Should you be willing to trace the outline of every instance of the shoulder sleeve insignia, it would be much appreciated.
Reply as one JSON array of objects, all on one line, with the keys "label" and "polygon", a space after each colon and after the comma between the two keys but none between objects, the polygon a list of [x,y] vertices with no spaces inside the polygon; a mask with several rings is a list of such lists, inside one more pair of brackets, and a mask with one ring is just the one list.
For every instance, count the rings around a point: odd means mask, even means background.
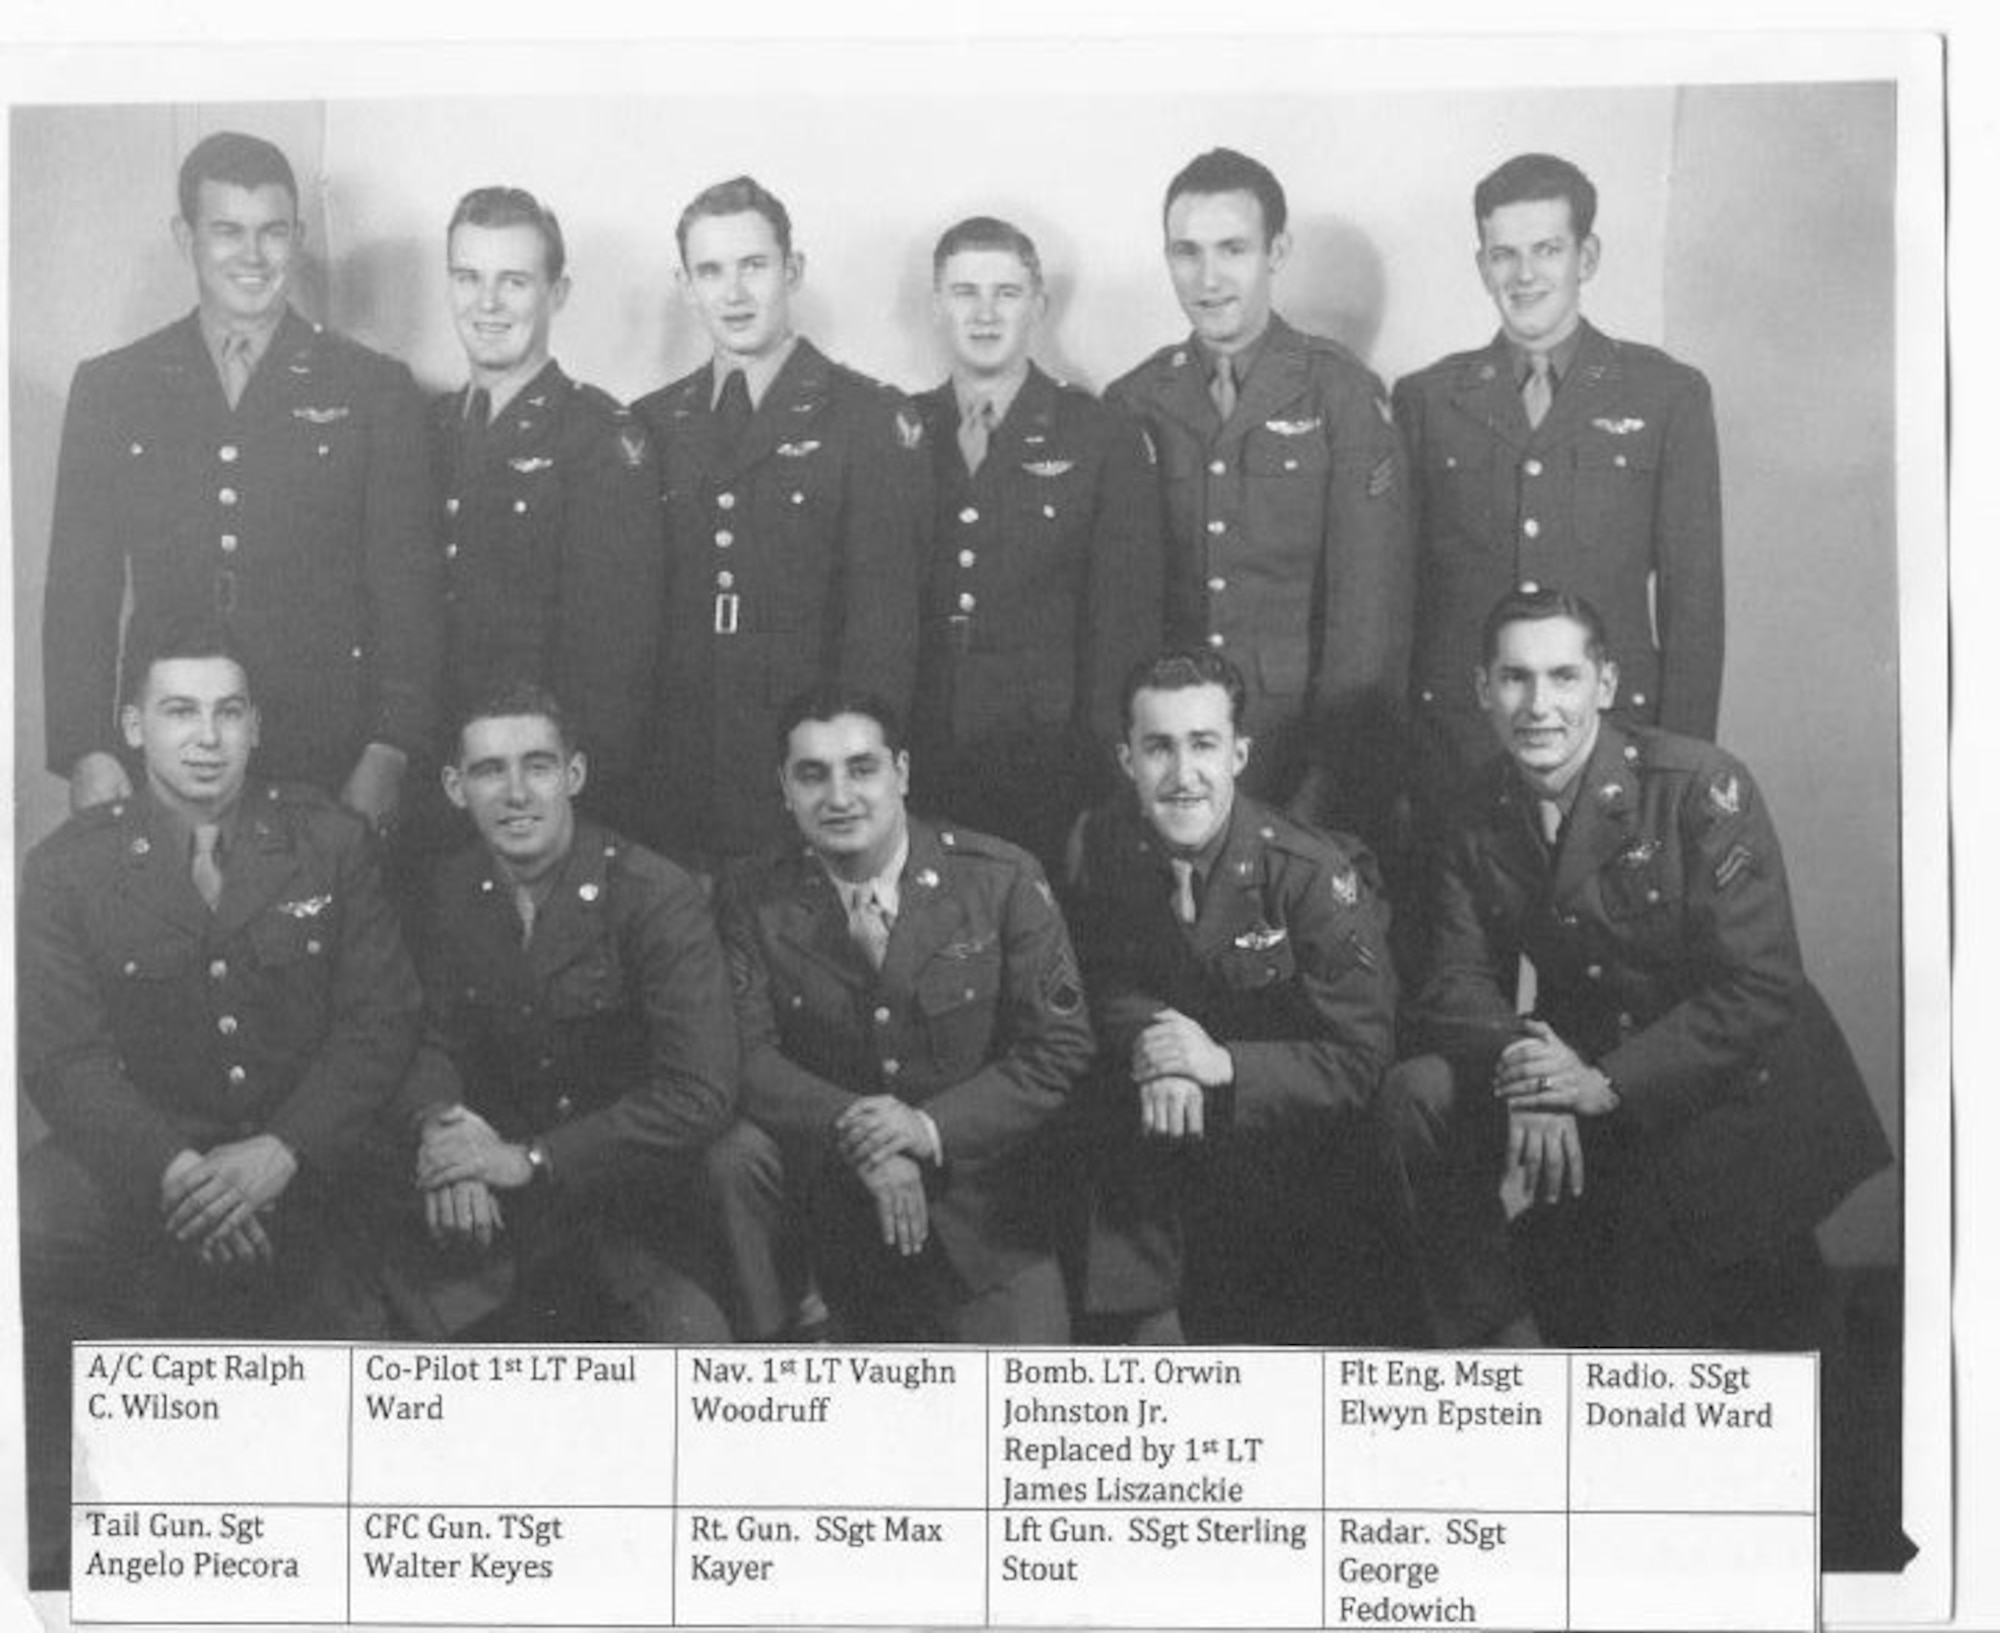
[{"label": "shoulder sleeve insignia", "polygon": [[1062,475],[1074,468],[1075,462],[1068,460],[1041,460],[1024,462],[1023,469],[1037,477],[1050,478]]},{"label": "shoulder sleeve insignia", "polygon": [[350,417],[351,409],[346,406],[315,407],[309,406],[298,406],[291,410],[293,417],[313,425],[325,425],[339,422]]},{"label": "shoulder sleeve insignia", "polygon": [[1359,882],[1357,872],[1349,865],[1330,876],[1331,892],[1335,900],[1343,906],[1352,907],[1358,904],[1359,894]]},{"label": "shoulder sleeve insignia", "polygon": [[901,446],[906,450],[915,450],[921,446],[923,438],[923,427],[920,419],[906,407],[898,409],[895,418],[896,432]]},{"label": "shoulder sleeve insignia", "polygon": [[508,462],[512,469],[523,474],[531,474],[552,468],[556,462],[551,458],[543,456],[521,456],[510,458]]},{"label": "shoulder sleeve insignia", "polygon": [[1393,455],[1384,455],[1371,469],[1365,486],[1368,498],[1380,498],[1390,490],[1394,481],[1395,460]]},{"label": "shoulder sleeve insignia", "polygon": [[1738,842],[1730,848],[1717,864],[1714,874],[1715,888],[1719,891],[1726,890],[1734,884],[1749,870],[1755,859],[1754,854],[1747,845]]},{"label": "shoulder sleeve insignia", "polygon": [[1274,419],[1265,421],[1265,428],[1278,435],[1288,437],[1295,437],[1307,435],[1321,428],[1324,422],[1320,416],[1313,416],[1302,419],[1292,420]]},{"label": "shoulder sleeve insignia", "polygon": [[1260,923],[1234,937],[1234,946],[1243,950],[1259,952],[1267,951],[1286,941],[1289,932],[1284,928],[1270,926]]},{"label": "shoulder sleeve insignia", "polygon": [[1707,799],[1712,810],[1722,816],[1735,816],[1740,814],[1742,809],[1741,783],[1733,773],[1726,773],[1713,781],[1708,788]]},{"label": "shoulder sleeve insignia", "polygon": [[634,425],[619,429],[617,440],[621,458],[628,468],[637,469],[644,465],[646,452],[646,441],[644,432]]},{"label": "shoulder sleeve insignia", "polygon": [[1593,426],[1613,436],[1622,436],[1632,434],[1644,429],[1647,423],[1643,418],[1621,417],[1597,417],[1590,422]]},{"label": "shoulder sleeve insignia", "polygon": [[1075,1015],[1082,1009],[1083,997],[1081,977],[1073,953],[1065,941],[1055,957],[1048,962],[1040,983],[1041,997],[1051,1012],[1065,1018]]}]

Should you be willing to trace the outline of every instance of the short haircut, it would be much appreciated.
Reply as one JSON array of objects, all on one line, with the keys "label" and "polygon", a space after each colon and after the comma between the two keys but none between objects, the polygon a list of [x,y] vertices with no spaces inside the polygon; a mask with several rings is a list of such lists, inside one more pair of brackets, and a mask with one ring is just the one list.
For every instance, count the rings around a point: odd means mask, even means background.
[{"label": "short haircut", "polygon": [[1003,219],[987,216],[975,216],[956,222],[939,238],[933,254],[934,282],[941,281],[945,266],[950,257],[960,252],[982,250],[1012,253],[1022,261],[1038,289],[1043,279],[1041,263],[1034,241],[1020,228]]},{"label": "short haircut", "polygon": [[1574,235],[1579,242],[1591,234],[1597,211],[1597,190],[1577,165],[1557,156],[1539,153],[1525,153],[1510,158],[1478,182],[1472,199],[1476,230],[1483,229],[1484,223],[1496,210],[1509,204],[1561,200],[1567,201]]},{"label": "short haircut", "polygon": [[1184,194],[1209,195],[1240,191],[1251,192],[1259,203],[1267,246],[1286,227],[1288,215],[1285,191],[1273,172],[1261,162],[1233,149],[1218,148],[1202,153],[1188,163],[1168,184],[1162,208],[1162,226],[1176,199]]},{"label": "short haircut", "polygon": [[178,176],[178,198],[181,217],[191,227],[197,223],[200,183],[206,181],[252,190],[267,185],[281,186],[290,197],[295,216],[298,208],[298,191],[292,167],[283,152],[270,141],[240,132],[224,131],[213,133],[196,144],[183,161]]},{"label": "short haircut", "polygon": [[1220,653],[1205,646],[1170,650],[1137,663],[1127,672],[1122,689],[1122,715],[1124,728],[1128,736],[1133,725],[1136,697],[1143,690],[1177,690],[1210,685],[1220,686],[1228,696],[1231,726],[1240,729],[1246,694],[1245,680],[1237,665]]},{"label": "short haircut", "polygon": [[688,236],[694,222],[701,218],[734,215],[748,212],[761,215],[771,225],[782,255],[789,257],[792,252],[792,223],[788,212],[780,200],[747,174],[706,187],[683,210],[676,227],[677,244],[682,261],[686,265]]},{"label": "short haircut", "polygon": [[254,675],[240,645],[226,626],[210,618],[191,618],[144,630],[127,643],[123,659],[121,703],[141,707],[152,670],[160,663],[180,660],[227,659],[244,674],[246,691],[254,700]]},{"label": "short haircut", "polygon": [[475,698],[459,710],[455,718],[452,738],[454,759],[463,756],[466,729],[472,724],[484,719],[531,717],[547,718],[553,726],[565,755],[573,753],[577,745],[565,712],[554,694],[540,683],[521,678],[503,681],[486,693]]},{"label": "short haircut", "polygon": [[455,208],[447,226],[447,247],[454,232],[461,224],[493,229],[525,225],[537,230],[543,242],[546,275],[552,283],[562,277],[566,264],[566,246],[557,214],[524,189],[496,185],[477,188],[464,194]]},{"label": "short haircut", "polygon": [[903,723],[893,703],[872,691],[835,682],[820,682],[792,696],[780,712],[776,738],[779,766],[788,763],[791,732],[802,722],[829,722],[843,715],[856,715],[872,720],[879,726],[885,744],[892,754],[901,754],[905,748]]},{"label": "short haircut", "polygon": [[1604,620],[1597,608],[1587,599],[1556,587],[1510,590],[1499,599],[1485,617],[1482,632],[1482,665],[1489,668],[1496,659],[1501,633],[1511,624],[1563,618],[1574,622],[1584,631],[1587,657],[1601,665],[1611,656]]}]

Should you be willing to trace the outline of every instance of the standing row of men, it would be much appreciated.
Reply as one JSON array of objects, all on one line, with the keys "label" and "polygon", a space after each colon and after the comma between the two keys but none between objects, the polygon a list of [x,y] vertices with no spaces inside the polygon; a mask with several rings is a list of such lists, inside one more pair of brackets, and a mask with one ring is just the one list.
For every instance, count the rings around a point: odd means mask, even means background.
[{"label": "standing row of men", "polygon": [[1479,268],[1503,323],[1493,343],[1403,380],[1394,399],[1345,347],[1292,329],[1272,308],[1290,248],[1286,194],[1266,167],[1229,149],[1202,154],[1172,179],[1162,210],[1167,265],[1193,332],[1114,382],[1104,401],[1047,377],[1030,358],[1047,295],[1035,245],[1007,222],[975,217],[948,230],[934,254],[935,302],[952,377],[913,402],[827,359],[791,325],[804,266],[783,204],[747,177],[706,189],[680,218],[678,282],[714,343],[711,362],[631,407],[568,378],[551,356],[552,325],[570,293],[564,241],[555,213],[518,189],[481,188],[462,199],[446,231],[450,299],[469,379],[422,412],[405,369],[299,319],[287,299],[303,241],[291,168],[268,142],[226,133],[199,143],[183,166],[177,236],[198,277],[195,314],[78,370],[65,429],[44,617],[48,760],[79,808],[130,790],[115,731],[122,597],[131,588],[130,642],[196,611],[222,618],[266,676],[265,756],[271,774],[314,780],[381,824],[407,803],[421,848],[459,831],[433,793],[440,725],[503,675],[536,679],[562,695],[598,768],[591,803],[666,852],[707,867],[782,834],[784,816],[744,744],[767,741],[778,704],[810,682],[837,679],[878,693],[910,715],[925,804],[1020,840],[1050,863],[1089,797],[1108,786],[1117,678],[1163,639],[1220,650],[1244,671],[1257,792],[1397,851],[1406,792],[1422,825],[1485,750],[1465,693],[1484,610],[1513,585],[1560,582],[1603,607],[1628,669],[1625,715],[1711,736],[1721,671],[1721,539],[1714,423],[1700,374],[1583,322],[1579,294],[1597,266],[1594,189],[1574,165],[1538,154],[1510,160],[1478,187]]}]

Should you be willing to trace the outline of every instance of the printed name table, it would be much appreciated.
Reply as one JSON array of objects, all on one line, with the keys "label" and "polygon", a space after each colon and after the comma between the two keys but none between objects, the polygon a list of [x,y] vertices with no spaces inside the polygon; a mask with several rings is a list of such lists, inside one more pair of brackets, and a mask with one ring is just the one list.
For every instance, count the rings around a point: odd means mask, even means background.
[{"label": "printed name table", "polygon": [[1818,1625],[1817,1369],[1812,1357],[1550,1351],[1457,1353],[1145,1350],[494,1348],[141,1344],[76,1347],[72,1615],[77,1623],[1057,1627],[1811,1630]]}]

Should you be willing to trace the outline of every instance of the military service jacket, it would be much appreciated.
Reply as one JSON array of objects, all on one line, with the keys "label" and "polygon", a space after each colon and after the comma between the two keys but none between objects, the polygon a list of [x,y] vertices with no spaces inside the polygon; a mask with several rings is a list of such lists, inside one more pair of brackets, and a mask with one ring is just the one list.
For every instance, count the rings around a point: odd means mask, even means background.
[{"label": "military service jacket", "polygon": [[1227,424],[1219,422],[1201,350],[1192,339],[1163,349],[1112,385],[1107,395],[1142,418],[1156,450],[1167,510],[1169,631],[1173,640],[1208,644],[1235,660],[1249,684],[1243,728],[1260,743],[1247,786],[1262,797],[1285,799],[1310,765],[1332,772],[1343,812],[1380,802],[1382,789],[1354,785],[1388,774],[1371,769],[1401,714],[1407,679],[1412,578],[1407,539],[1402,453],[1379,382],[1344,346],[1300,332],[1273,316],[1261,354]]},{"label": "military service jacket", "polygon": [[995,1286],[1048,1254],[1052,1221],[1030,1201],[1036,1179],[1025,1160],[1032,1136],[1054,1115],[1091,1058],[1092,1038],[1068,933],[1035,861],[1005,840],[911,820],[909,853],[883,968],[877,973],[851,939],[842,898],[814,853],[801,849],[738,865],[729,879],[722,917],[743,1046],[745,1113],[786,1144],[829,1159],[833,1122],[858,1097],[891,1093],[932,1117],[944,1148],[944,1170],[927,1176],[932,1223],[952,1264],[974,1293]]},{"label": "military service jacket", "polygon": [[482,436],[465,436],[466,387],[437,398],[431,413],[433,467],[442,508],[440,525],[448,630],[446,690],[450,714],[480,700],[506,679],[533,680],[553,690],[592,756],[592,774],[625,784],[636,775],[654,694],[666,572],[660,544],[657,468],[644,432],[614,398],[570,379],[552,360],[500,410]]},{"label": "military service jacket", "polygon": [[193,619],[220,619],[241,644],[254,672],[262,723],[259,772],[339,790],[367,742],[382,741],[418,757],[433,746],[442,634],[438,557],[432,541],[422,402],[404,366],[287,312],[234,411],[229,406],[195,314],[77,369],[65,421],[52,528],[43,638],[49,769],[65,778],[86,751],[123,752],[114,728],[120,610],[129,570],[133,611],[126,649],[145,643],[148,630]]},{"label": "military service jacket", "polygon": [[667,560],[667,620],[660,689],[662,842],[683,853],[734,855],[777,842],[791,829],[776,790],[776,721],[784,702],[811,684],[832,678],[869,689],[906,712],[915,674],[920,543],[930,523],[929,461],[921,447],[921,424],[900,394],[836,364],[801,339],[767,390],[734,451],[722,459],[715,444],[712,364],[634,403],[660,457]]},{"label": "military service jacket", "polygon": [[1210,868],[1194,926],[1175,918],[1169,854],[1128,796],[1093,812],[1085,827],[1071,905],[1085,977],[1117,1104],[1102,1109],[1136,1137],[1137,1107],[1126,1066],[1136,1037],[1168,1007],[1195,1021],[1233,1057],[1234,1083],[1205,1097],[1213,1130],[1280,1137],[1332,1116],[1366,1110],[1393,1053],[1395,977],[1386,946],[1386,911],[1367,876],[1373,865],[1356,843],[1301,826],[1238,791],[1226,837]]},{"label": "military service jacket", "polygon": [[525,949],[512,890],[478,841],[443,864],[435,885],[433,948],[425,974],[428,1010],[423,1046],[398,1102],[407,1120],[438,1104],[466,1103],[509,1141],[542,1140],[555,1186],[582,1195],[643,1176],[649,1165],[699,1153],[733,1120],[738,1053],[720,947],[701,888],[674,864],[588,821],[580,821]]},{"label": "military service jacket", "polygon": [[408,1067],[420,1023],[416,981],[383,888],[373,839],[362,820],[309,787],[252,785],[243,793],[236,830],[222,858],[225,890],[211,912],[192,884],[188,836],[148,794],[83,811],[32,851],[25,864],[20,905],[20,1057],[23,1086],[58,1141],[123,1206],[155,1207],[164,1170],[178,1154],[265,1133],[276,1135],[308,1169],[335,1170],[360,1154],[370,1124]]},{"label": "military service jacket", "polygon": [[1419,1038],[1448,1052],[1488,1060],[1510,1030],[1519,957],[1535,964],[1539,1014],[1568,1045],[1612,1080],[1623,1102],[1612,1116],[1637,1132],[1645,1150],[1654,1201],[1710,1263],[1727,1263],[1809,1228],[1890,1156],[1877,1117],[1837,1023],[1803,973],[1781,852],[1767,810],[1746,768],[1719,749],[1687,738],[1605,720],[1554,857],[1540,836],[1535,801],[1505,755],[1488,764],[1460,796],[1437,883],[1431,965],[1414,1017]]},{"label": "military service jacket", "polygon": [[1121,738],[1122,682],[1127,670],[1159,649],[1163,616],[1159,498],[1141,430],[1127,415],[1031,366],[977,473],[968,473],[958,438],[960,408],[950,380],[917,399],[931,446],[938,518],[924,578],[923,647],[916,715],[937,717],[933,749],[976,756],[980,740],[1021,730],[1051,734],[1079,726],[1107,744]]},{"label": "military service jacket", "polygon": [[1722,540],[1717,440],[1709,388],[1701,373],[1648,346],[1614,340],[1587,324],[1542,426],[1530,429],[1504,337],[1477,351],[1456,354],[1398,382],[1393,400],[1413,469],[1419,578],[1413,676],[1415,712],[1441,761],[1432,775],[1449,785],[1484,762],[1492,750],[1491,732],[1476,707],[1472,676],[1482,660],[1482,621],[1501,596],[1525,582],[1560,588],[1587,597],[1602,613],[1621,676],[1619,709],[1634,720],[1709,740],[1714,736],[1721,684],[1724,617]]}]

